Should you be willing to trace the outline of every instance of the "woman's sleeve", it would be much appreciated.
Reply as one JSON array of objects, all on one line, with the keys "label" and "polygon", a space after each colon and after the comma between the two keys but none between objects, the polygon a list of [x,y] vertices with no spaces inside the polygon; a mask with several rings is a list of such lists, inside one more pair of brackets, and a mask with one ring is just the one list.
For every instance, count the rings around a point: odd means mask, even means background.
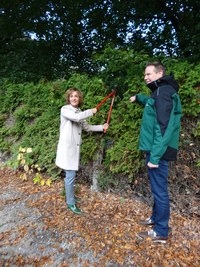
[{"label": "woman's sleeve", "polygon": [[61,116],[62,116],[71,121],[78,122],[82,121],[83,120],[92,116],[93,116],[93,113],[91,109],[90,109],[83,111],[76,112],[64,106],[64,107],[61,108]]},{"label": "woman's sleeve", "polygon": [[94,132],[103,132],[103,125],[92,125],[88,124],[86,120],[85,119],[82,123],[83,130],[85,130],[87,132],[93,131]]}]

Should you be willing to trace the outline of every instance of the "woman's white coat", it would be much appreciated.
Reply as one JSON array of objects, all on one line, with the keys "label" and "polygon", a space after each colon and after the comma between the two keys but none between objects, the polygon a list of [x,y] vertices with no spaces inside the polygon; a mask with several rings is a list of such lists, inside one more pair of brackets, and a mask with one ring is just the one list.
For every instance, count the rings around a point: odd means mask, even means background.
[{"label": "woman's white coat", "polygon": [[82,111],[78,108],[76,108],[71,105],[66,105],[61,108],[60,119],[60,133],[59,140],[57,148],[56,161],[56,165],[61,168],[65,170],[73,170],[77,171],[79,169],[80,155],[80,150],[82,141],[81,137],[82,129],[86,131],[103,131],[103,125],[89,125],[85,119],[94,115],[91,109],[86,110]]}]

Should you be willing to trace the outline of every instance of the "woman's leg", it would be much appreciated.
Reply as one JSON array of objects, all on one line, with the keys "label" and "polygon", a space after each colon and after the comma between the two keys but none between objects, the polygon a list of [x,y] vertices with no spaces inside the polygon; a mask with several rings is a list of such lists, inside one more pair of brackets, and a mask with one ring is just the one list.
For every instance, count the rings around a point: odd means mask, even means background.
[{"label": "woman's leg", "polygon": [[82,214],[81,210],[76,206],[74,194],[74,185],[76,172],[73,170],[66,170],[65,184],[66,200],[68,208],[74,213],[79,215]]},{"label": "woman's leg", "polygon": [[71,205],[75,205],[74,190],[74,185],[76,172],[73,170],[66,170],[65,184],[66,200],[67,204]]}]

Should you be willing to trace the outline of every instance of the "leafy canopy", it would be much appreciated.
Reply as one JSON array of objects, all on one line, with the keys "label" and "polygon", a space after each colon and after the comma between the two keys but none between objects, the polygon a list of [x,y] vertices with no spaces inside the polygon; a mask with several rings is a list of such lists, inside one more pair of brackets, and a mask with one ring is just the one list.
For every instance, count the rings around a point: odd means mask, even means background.
[{"label": "leafy canopy", "polygon": [[[104,50],[105,46],[112,45],[117,48],[131,48],[138,52],[144,51],[150,55],[155,55],[164,54],[170,56],[176,56],[186,58],[192,62],[199,62],[200,37],[199,33],[200,29],[200,25],[199,0],[189,0],[159,1],[155,0],[149,1],[119,1],[121,0],[79,1],[63,0],[61,1],[49,0],[19,1],[15,0],[11,1],[2,0],[0,10],[0,78],[10,78],[15,81],[37,81],[42,78],[53,79],[62,77],[67,77],[74,68],[80,72],[94,73],[96,70],[92,63],[92,54]],[[34,35],[35,39],[31,39]]]}]

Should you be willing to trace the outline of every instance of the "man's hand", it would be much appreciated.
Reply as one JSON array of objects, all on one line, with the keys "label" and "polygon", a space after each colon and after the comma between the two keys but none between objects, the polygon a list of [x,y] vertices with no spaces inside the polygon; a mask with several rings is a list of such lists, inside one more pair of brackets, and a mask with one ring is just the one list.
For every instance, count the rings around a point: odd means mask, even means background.
[{"label": "man's hand", "polygon": [[147,165],[149,168],[158,168],[159,166],[160,165],[155,165],[150,162],[148,162]]},{"label": "man's hand", "polygon": [[130,102],[135,102],[136,100],[136,96],[132,96],[131,98],[130,96]]}]

